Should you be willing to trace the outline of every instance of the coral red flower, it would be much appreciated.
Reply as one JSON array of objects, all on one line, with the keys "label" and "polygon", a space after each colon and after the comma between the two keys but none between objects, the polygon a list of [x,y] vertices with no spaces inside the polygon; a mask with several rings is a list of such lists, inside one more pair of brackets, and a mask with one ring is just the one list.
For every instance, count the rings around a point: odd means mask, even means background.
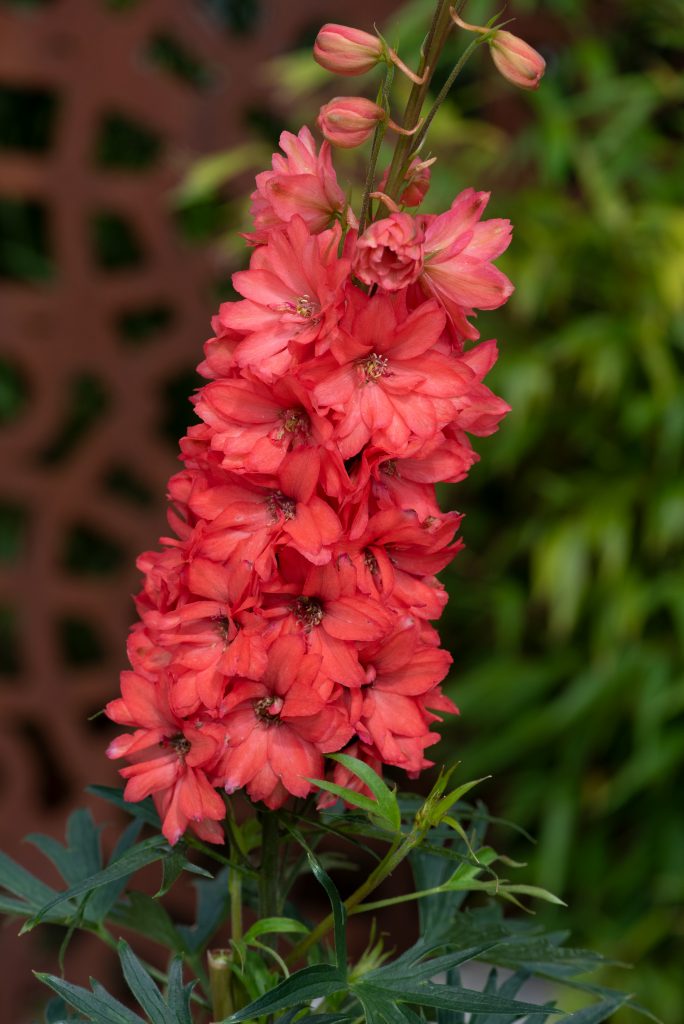
[{"label": "coral red flower", "polygon": [[[108,716],[132,731],[112,741],[108,756],[125,759],[126,799],[153,798],[172,844],[190,827],[207,840],[222,843],[223,787],[274,807],[312,792],[311,779],[325,775],[325,754],[345,749],[380,771],[384,762],[415,774],[430,764],[424,751],[439,738],[432,725],[456,709],[440,687],[451,661],[432,623],[442,612],[448,596],[436,576],[459,551],[460,514],[440,510],[434,484],[463,479],[476,459],[468,434],[491,434],[508,407],[482,382],[497,356],[495,341],[464,347],[479,336],[468,318],[505,301],[512,286],[492,262],[507,246],[511,228],[506,220],[481,220],[488,196],[466,189],[442,215],[417,216],[397,212],[373,222],[361,236],[336,180],[327,143],[319,151],[304,128],[297,137],[285,132],[271,169],[258,176],[252,200],[254,250],[248,269],[233,276],[241,300],[221,305],[198,372],[208,381],[193,400],[199,420],[180,442],[184,468],[169,481],[169,535],[137,561],[144,579],[127,648],[133,671],[122,674],[122,696],[107,706]],[[345,146],[364,138],[385,113],[369,101],[352,98],[327,105],[320,123]],[[370,58],[349,46],[369,42],[328,26],[319,40],[324,61]],[[400,197],[404,204],[420,203],[429,183],[429,161],[412,161]],[[337,764],[331,773],[338,784],[364,788],[348,770]]]},{"label": "coral red flower", "polygon": [[268,243],[254,251],[249,270],[233,274],[233,286],[244,297],[243,301],[231,305],[223,312],[222,321],[226,326],[242,333],[244,339],[235,347],[234,358],[237,367],[248,369],[255,376],[267,382],[287,372],[298,357],[296,351],[315,344],[318,352],[326,350],[330,333],[338,323],[343,299],[343,285],[349,274],[348,262],[337,255],[340,238],[339,227],[311,236],[303,220],[296,216],[285,229],[271,233]]},{"label": "coral red flower", "polygon": [[476,339],[480,335],[467,319],[476,310],[494,309],[506,302],[513,289],[512,282],[490,262],[507,249],[510,240],[511,226],[508,220],[495,219],[482,222],[481,217],[489,199],[489,193],[478,193],[468,188],[455,199],[449,211],[438,216],[426,215],[419,217],[425,232],[425,261],[420,283],[427,294],[438,299],[445,307],[456,329],[463,338]]},{"label": "coral red flower", "polygon": [[120,724],[137,727],[135,733],[120,737],[111,743],[107,752],[110,758],[125,757],[134,763],[121,770],[121,775],[128,780],[124,795],[127,800],[138,801],[150,795],[162,800],[163,833],[171,843],[176,843],[190,823],[200,836],[214,842],[223,843],[223,831],[216,823],[225,817],[223,802],[207,779],[207,771],[212,768],[220,753],[224,738],[221,730],[210,724],[197,722],[194,726],[171,713],[168,701],[168,690],[164,676],[156,683],[130,672],[122,674],[122,697],[108,704],[106,710],[109,717]]},{"label": "coral red flower", "polygon": [[256,189],[252,196],[251,210],[255,230],[246,237],[255,244],[268,241],[272,229],[284,226],[296,216],[303,220],[310,232],[317,233],[330,226],[334,217],[344,209],[345,196],[338,184],[332,163],[329,143],[324,141],[319,153],[310,130],[304,126],[296,136],[284,131],[280,137],[280,147],[286,155],[274,154],[272,160],[272,170],[259,173],[256,178]]},{"label": "coral red flower", "polygon": [[303,638],[288,635],[277,640],[270,649],[267,669],[260,684],[237,686],[233,694],[234,704],[226,721],[227,746],[219,768],[225,789],[229,794],[245,786],[252,799],[262,801],[271,809],[280,806],[288,795],[305,797],[313,789],[309,779],[321,777],[323,772],[323,753],[340,749],[352,736],[353,730],[342,707],[331,698],[334,688],[332,681],[321,676],[321,658],[306,651]]}]

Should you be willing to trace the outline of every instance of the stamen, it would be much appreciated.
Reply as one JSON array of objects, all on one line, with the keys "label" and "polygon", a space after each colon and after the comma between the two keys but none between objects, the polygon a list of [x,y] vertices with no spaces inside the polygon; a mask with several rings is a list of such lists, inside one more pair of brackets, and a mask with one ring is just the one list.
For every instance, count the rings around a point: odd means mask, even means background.
[{"label": "stamen", "polygon": [[260,721],[270,725],[280,723],[280,713],[283,703],[282,699],[269,695],[254,702],[253,706],[256,717]]},{"label": "stamen", "polygon": [[372,575],[375,575],[379,573],[379,566],[376,556],[369,550],[364,551],[364,562],[367,568]]},{"label": "stamen", "polygon": [[276,522],[282,517],[286,521],[294,519],[296,514],[296,501],[287,497],[282,492],[276,491],[267,500],[267,505],[273,521]]},{"label": "stamen", "polygon": [[367,382],[375,381],[387,374],[389,362],[387,358],[376,353],[375,352],[359,363],[363,376]]},{"label": "stamen", "polygon": [[309,420],[307,415],[301,410],[291,408],[282,411],[283,426],[282,431],[289,433],[298,433],[309,434]]},{"label": "stamen", "polygon": [[303,626],[307,632],[320,624],[323,618],[324,614],[322,606],[319,599],[303,596],[296,601],[294,608],[294,614],[296,618]]},{"label": "stamen", "polygon": [[185,756],[191,751],[191,743],[182,733],[178,733],[171,737],[166,737],[159,741],[159,746],[163,748],[171,747],[175,750],[180,760],[184,760]]}]

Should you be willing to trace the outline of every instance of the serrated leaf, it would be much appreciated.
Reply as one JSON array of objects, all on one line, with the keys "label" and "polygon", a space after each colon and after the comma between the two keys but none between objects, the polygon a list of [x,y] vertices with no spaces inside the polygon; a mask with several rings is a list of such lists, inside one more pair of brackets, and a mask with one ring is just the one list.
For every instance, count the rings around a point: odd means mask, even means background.
[{"label": "serrated leaf", "polygon": [[303,969],[291,975],[277,986],[242,1009],[217,1024],[231,1024],[272,1013],[295,1006],[305,1006],[315,999],[321,999],[343,990],[346,986],[345,978],[334,966],[323,964],[317,964]]},{"label": "serrated leaf", "polygon": [[50,911],[82,894],[93,891],[106,884],[131,875],[141,868],[160,859],[168,848],[168,844],[162,836],[156,836],[144,841],[126,852],[116,861],[109,864],[106,868],[83,880],[64,892],[49,900],[22,928],[22,933],[32,930]]},{"label": "serrated leaf", "polygon": [[93,991],[72,984],[52,975],[34,972],[36,977],[59,995],[70,1005],[96,1024],[144,1024],[142,1018],[135,1014],[108,993],[98,983],[92,982]]},{"label": "serrated leaf", "polygon": [[139,1004],[153,1024],[176,1024],[170,1020],[170,1012],[163,999],[159,990],[142,963],[125,940],[120,940],[118,947],[119,956],[124,977],[129,988]]},{"label": "serrated leaf", "polygon": [[308,860],[315,877],[325,889],[331,904],[334,921],[335,954],[338,968],[342,976],[346,976],[347,966],[346,923],[346,911],[335,885],[321,866],[313,854],[309,851],[307,855]]}]

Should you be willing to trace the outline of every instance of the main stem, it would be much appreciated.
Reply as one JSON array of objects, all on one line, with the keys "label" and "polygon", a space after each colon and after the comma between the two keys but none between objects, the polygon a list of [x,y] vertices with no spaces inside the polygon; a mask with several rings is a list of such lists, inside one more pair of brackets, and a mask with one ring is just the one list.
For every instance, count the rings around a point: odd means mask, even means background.
[{"label": "main stem", "polygon": [[[438,0],[433,19],[424,47],[417,75],[425,80],[418,84],[413,84],[404,114],[403,129],[412,130],[418,123],[423,105],[428,92],[431,79],[452,25],[450,10],[451,0]],[[397,141],[391,163],[385,193],[396,201],[400,195],[413,141],[412,137],[400,135]]]},{"label": "main stem", "polygon": [[279,838],[279,825],[277,815],[273,812],[260,810],[259,815],[262,827],[261,863],[259,873],[259,909],[261,918],[274,917],[279,913],[280,907],[279,867],[280,863]]}]

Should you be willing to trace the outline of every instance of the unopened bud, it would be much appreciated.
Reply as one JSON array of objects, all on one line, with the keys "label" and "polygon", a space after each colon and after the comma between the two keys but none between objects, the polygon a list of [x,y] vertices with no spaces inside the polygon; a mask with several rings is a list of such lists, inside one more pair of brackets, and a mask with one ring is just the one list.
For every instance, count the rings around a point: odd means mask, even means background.
[{"label": "unopened bud", "polygon": [[384,47],[380,39],[366,32],[343,25],[333,24],[325,24],[318,33],[313,50],[314,59],[326,70],[340,75],[351,76],[362,74],[370,70],[383,59]]},{"label": "unopened bud", "polygon": [[[436,158],[425,160],[414,158],[411,163],[404,178],[403,187],[399,197],[399,203],[403,206],[416,207],[421,203],[430,187],[431,172],[430,168]],[[387,184],[389,173],[389,167],[384,173],[379,184],[380,191],[384,190]]]},{"label": "unopened bud", "polygon": [[326,139],[333,144],[342,148],[353,148],[362,144],[370,137],[378,123],[387,119],[386,114],[382,107],[368,99],[361,97],[338,97],[321,107],[317,121],[318,126]]},{"label": "unopened bud", "polygon": [[509,32],[504,30],[499,30],[488,40],[494,64],[502,75],[516,86],[527,89],[534,89],[538,87],[545,70],[545,61],[537,51],[523,40]]}]

